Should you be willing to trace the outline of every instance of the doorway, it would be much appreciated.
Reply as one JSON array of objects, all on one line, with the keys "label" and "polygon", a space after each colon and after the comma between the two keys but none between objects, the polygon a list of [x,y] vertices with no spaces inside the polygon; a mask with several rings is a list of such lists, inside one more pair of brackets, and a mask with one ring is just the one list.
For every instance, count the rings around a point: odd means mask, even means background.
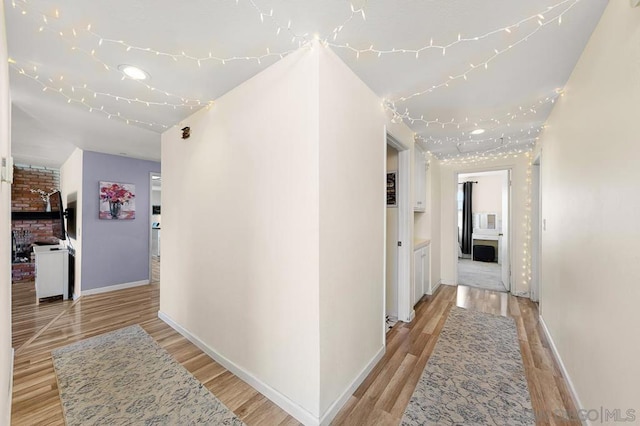
[{"label": "doorway", "polygon": [[383,291],[383,332],[385,336],[388,329],[387,316],[391,321],[391,325],[395,321],[410,322],[415,315],[411,302],[411,287],[410,283],[411,251],[412,241],[410,233],[411,212],[410,205],[410,171],[411,151],[409,147],[400,142],[385,130],[385,151],[387,155],[384,162],[386,200],[385,205],[385,240],[383,260],[385,265],[383,278],[385,283]]},{"label": "doorway", "polygon": [[[541,159],[541,153],[534,160],[532,166],[532,176],[531,207],[531,256],[532,260],[531,293],[531,300],[535,302],[539,302],[541,295],[541,289],[540,285],[541,275],[541,235],[544,222],[542,219],[541,202],[541,177],[540,173]],[[541,306],[539,306],[540,313],[542,313]]]},{"label": "doorway", "polygon": [[151,284],[159,284],[160,280],[161,240],[161,200],[162,182],[160,174],[152,172],[150,175],[150,222],[151,226],[150,233],[150,241],[149,264],[150,278],[149,280]]},{"label": "doorway", "polygon": [[457,233],[456,238],[458,243],[457,284],[505,293],[510,291],[510,253],[509,249],[510,201],[510,170],[492,170],[470,173],[461,173],[457,175]]},{"label": "doorway", "polygon": [[398,251],[399,231],[398,196],[397,192],[398,186],[398,160],[399,155],[398,150],[387,143],[386,162],[386,260],[386,279],[385,284],[386,314],[385,318],[386,324],[386,330],[388,331],[398,322]]}]

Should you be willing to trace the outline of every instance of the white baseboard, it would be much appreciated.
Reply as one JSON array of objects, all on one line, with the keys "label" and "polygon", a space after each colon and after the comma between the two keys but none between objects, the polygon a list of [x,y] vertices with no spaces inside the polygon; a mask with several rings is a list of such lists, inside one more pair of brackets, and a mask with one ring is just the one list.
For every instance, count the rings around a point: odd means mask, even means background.
[{"label": "white baseboard", "polygon": [[[566,368],[561,358],[554,341],[551,336],[551,335],[543,318],[540,314],[539,316],[539,320],[545,335],[550,345],[551,351],[555,359],[558,364],[565,379],[568,385],[570,394],[574,404],[577,410],[583,409],[583,406],[579,398],[575,388]],[[589,425],[591,424],[588,419],[583,421],[583,424]]]},{"label": "white baseboard", "polygon": [[302,423],[308,426],[319,426],[320,423],[318,418],[278,391],[254,376],[252,374],[217,352],[187,330],[178,324],[162,311],[158,311],[158,317],[191,342],[226,369],[240,378],[298,420]]},{"label": "white baseboard", "polygon": [[437,290],[442,283],[442,280],[438,280],[438,281],[431,291],[432,292],[426,293],[431,296],[437,291]]},{"label": "white baseboard", "polygon": [[[85,296],[93,295],[98,294],[135,287],[149,284],[151,282],[147,279],[148,280],[144,280],[133,282],[125,283],[108,286],[87,290],[81,290],[80,295]],[[74,299],[75,301],[75,294]]]},{"label": "white baseboard", "polygon": [[455,286],[459,285],[457,283],[453,281],[449,281],[447,280],[441,279],[440,284],[445,285],[451,286]]},{"label": "white baseboard", "polygon": [[320,426],[329,425],[331,422],[353,394],[360,385],[364,381],[384,355],[386,350],[384,345],[375,355],[339,398],[326,410],[324,415],[321,417]]}]

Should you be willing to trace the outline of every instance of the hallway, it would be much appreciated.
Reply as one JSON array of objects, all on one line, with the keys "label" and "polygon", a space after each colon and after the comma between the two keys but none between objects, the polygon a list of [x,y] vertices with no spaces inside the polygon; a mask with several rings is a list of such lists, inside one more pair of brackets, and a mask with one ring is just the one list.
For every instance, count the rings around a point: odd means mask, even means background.
[{"label": "hallway", "polygon": [[[49,424],[64,424],[56,380],[50,354],[52,349],[80,340],[138,323],[161,345],[245,422],[250,425],[298,424],[298,422],[258,392],[226,370],[157,318],[159,289],[156,284],[87,297],[64,307],[63,312],[44,327],[34,339],[16,351],[12,413],[14,425],[29,425],[45,421]],[[334,425],[379,424],[397,425],[400,419],[432,351],[451,308],[457,306],[503,316],[509,315],[515,319],[533,408],[536,413],[575,412],[565,384],[537,321],[537,306],[527,299],[517,298],[507,294],[466,287],[441,286],[434,296],[426,296],[417,304],[415,320],[411,324],[399,323],[387,334],[387,353],[333,421]],[[20,314],[20,301],[13,309]]]}]

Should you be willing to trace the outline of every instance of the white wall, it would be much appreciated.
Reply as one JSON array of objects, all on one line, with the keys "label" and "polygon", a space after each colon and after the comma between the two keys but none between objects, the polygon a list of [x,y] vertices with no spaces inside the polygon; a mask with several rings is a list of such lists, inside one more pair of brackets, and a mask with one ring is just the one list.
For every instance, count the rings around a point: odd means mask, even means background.
[{"label": "white wall", "polygon": [[[398,313],[397,287],[398,267],[398,249],[397,245],[398,237],[398,207],[386,207],[386,275],[385,288],[386,294],[385,301],[387,314],[396,317]],[[391,146],[387,146],[387,171],[398,171],[398,151]]]},{"label": "white wall", "polygon": [[427,174],[428,201],[429,219],[430,217],[429,232],[427,238],[431,239],[430,253],[431,259],[430,271],[432,287],[437,286],[442,280],[441,270],[442,256],[441,219],[442,215],[441,208],[441,198],[442,194],[441,187],[441,169],[439,161],[431,155],[429,161],[430,165]]},{"label": "white wall", "polygon": [[[0,311],[0,424],[10,425],[11,399],[12,367],[13,355],[11,345],[11,256],[8,244],[11,240],[11,186],[3,181],[0,185],[0,240],[4,247],[0,252],[0,303],[3,307]],[[9,158],[11,154],[9,79],[7,63],[8,64],[3,0],[0,0],[0,160]]]},{"label": "white wall", "polygon": [[[312,48],[299,50],[218,99],[211,109],[198,112],[162,135],[163,179],[163,251],[160,314],[293,415],[307,424],[328,423],[384,351],[383,312],[384,273],[385,127],[388,121],[380,101],[334,53],[316,44]],[[413,134],[404,125],[388,126],[411,148]],[[182,141],[178,129],[186,124],[192,128],[190,140]]]},{"label": "white wall", "polygon": [[381,355],[384,345],[384,336],[382,327],[384,276],[384,212],[386,201],[384,161],[386,157],[385,115],[380,99],[330,50],[323,48],[319,49],[320,64],[320,315],[320,411],[324,414],[377,355]]},{"label": "white wall", "polygon": [[523,296],[528,296],[530,283],[530,259],[529,252],[530,240],[527,239],[529,224],[528,217],[530,210],[529,200],[530,196],[530,173],[531,153],[523,153],[516,157],[489,159],[479,163],[442,163],[440,168],[441,190],[441,265],[442,283],[447,284],[455,284],[457,272],[457,206],[456,202],[457,186],[456,174],[492,170],[512,169],[511,230],[511,255],[512,275],[511,292],[516,295]]},{"label": "white wall", "polygon": [[459,182],[471,181],[478,181],[473,186],[472,205],[474,213],[497,213],[499,218],[501,218],[502,208],[502,190],[503,176],[497,175],[479,176],[469,175],[459,175],[465,178],[459,178]]},{"label": "white wall", "polygon": [[83,151],[77,147],[60,168],[60,187],[64,205],[67,207],[70,200],[76,200],[75,223],[76,221],[76,238],[70,241],[75,250],[75,265],[74,298],[81,293],[82,249],[82,202],[83,198],[82,194],[83,158]]},{"label": "white wall", "polygon": [[640,177],[638,135],[640,131],[638,112],[640,101],[640,8],[629,8],[629,1],[611,1],[566,86],[566,93],[556,104],[541,138],[542,218],[547,223],[542,235],[541,309],[543,317],[571,379],[583,409],[635,409],[636,422],[639,414],[640,389],[637,379],[640,375],[640,344],[637,337],[640,314],[637,303],[640,298],[640,220],[640,200],[637,196]]},{"label": "white wall", "polygon": [[[319,241],[318,56],[301,49],[219,98],[209,110],[203,109],[162,135],[163,220],[160,311],[219,354],[296,406],[310,418],[319,418]],[[182,141],[180,128],[184,125],[191,126],[191,138]]]}]

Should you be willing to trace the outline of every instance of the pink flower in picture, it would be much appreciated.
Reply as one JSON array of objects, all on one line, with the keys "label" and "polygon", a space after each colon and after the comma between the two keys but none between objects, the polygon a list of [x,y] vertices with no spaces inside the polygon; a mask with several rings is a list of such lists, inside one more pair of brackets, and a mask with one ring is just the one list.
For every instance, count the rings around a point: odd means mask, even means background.
[{"label": "pink flower in picture", "polygon": [[100,182],[100,206],[99,219],[122,220],[135,219],[135,185],[111,182]]}]

